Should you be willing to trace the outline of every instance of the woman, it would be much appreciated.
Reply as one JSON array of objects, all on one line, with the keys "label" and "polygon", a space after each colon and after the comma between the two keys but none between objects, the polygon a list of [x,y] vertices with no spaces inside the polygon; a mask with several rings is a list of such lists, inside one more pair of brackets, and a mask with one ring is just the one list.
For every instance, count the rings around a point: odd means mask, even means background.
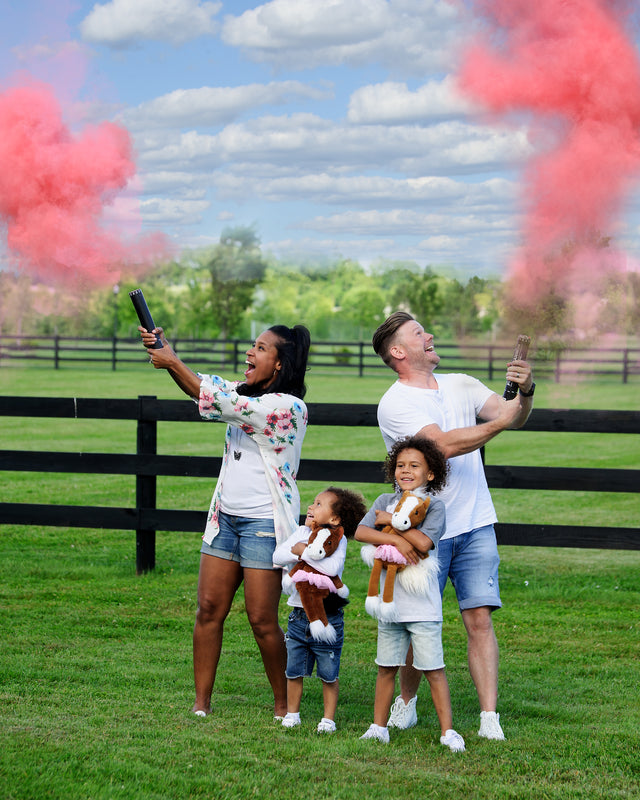
[{"label": "woman", "polygon": [[[300,501],[295,479],[307,423],[307,410],[303,400],[306,390],[304,382],[310,339],[308,330],[303,326],[274,326],[261,334],[247,352],[244,382],[227,381],[220,377],[196,374],[179,359],[164,336],[162,327],[149,332],[140,326],[141,338],[155,369],[166,369],[181,389],[198,402],[202,418],[227,423],[223,461],[210,509],[202,544],[198,588],[198,603],[193,639],[194,672],[196,696],[193,713],[204,717],[211,712],[211,697],[221,650],[224,623],[238,588],[243,581],[246,611],[273,691],[275,718],[283,718],[287,710],[285,641],[278,619],[278,606],[281,593],[281,570],[273,568],[272,556],[276,545],[286,540],[299,525]],[[157,333],[164,347],[152,349]]]}]

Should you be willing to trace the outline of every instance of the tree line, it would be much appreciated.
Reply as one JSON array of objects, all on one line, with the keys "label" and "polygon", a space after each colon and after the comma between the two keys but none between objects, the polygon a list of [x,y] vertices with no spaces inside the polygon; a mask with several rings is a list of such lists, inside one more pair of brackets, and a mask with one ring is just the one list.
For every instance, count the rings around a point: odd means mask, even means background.
[{"label": "tree line", "polygon": [[[534,310],[512,309],[505,300],[505,286],[500,279],[473,277],[463,281],[409,261],[381,261],[366,268],[350,258],[321,262],[301,259],[295,262],[283,261],[262,252],[258,235],[253,227],[225,228],[218,243],[211,247],[183,253],[179,260],[160,263],[145,278],[124,277],[117,285],[88,291],[58,290],[35,282],[27,275],[0,271],[0,333],[16,335],[48,335],[135,338],[138,322],[127,292],[141,285],[155,321],[172,337],[202,339],[231,338],[250,339],[270,324],[306,324],[316,341],[369,340],[372,332],[391,310],[406,309],[440,339],[455,341],[474,339],[482,341],[499,340],[525,328],[533,334],[567,344],[573,334],[566,326],[568,300],[550,295]],[[640,277],[635,272],[608,278],[598,324],[609,333],[634,336],[640,324]]]}]

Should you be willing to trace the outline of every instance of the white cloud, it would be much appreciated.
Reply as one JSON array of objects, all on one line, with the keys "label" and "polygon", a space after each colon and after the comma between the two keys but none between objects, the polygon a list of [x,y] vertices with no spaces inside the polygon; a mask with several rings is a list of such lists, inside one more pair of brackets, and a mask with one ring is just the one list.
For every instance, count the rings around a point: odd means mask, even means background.
[{"label": "white cloud", "polygon": [[166,193],[171,194],[180,193],[183,197],[187,193],[190,197],[201,196],[210,182],[209,175],[196,172],[173,170],[146,172],[141,187],[141,191],[146,194],[155,194]]},{"label": "white cloud", "polygon": [[272,0],[236,17],[226,16],[221,35],[226,44],[241,48],[255,61],[272,63],[275,67],[307,68],[330,64],[361,65],[380,62],[393,71],[402,70],[418,75],[428,68],[445,66],[451,59],[451,45],[456,39],[456,12],[454,4],[441,0]]},{"label": "white cloud", "polygon": [[412,178],[496,170],[507,164],[521,164],[532,151],[525,129],[496,129],[454,120],[423,127],[413,125],[399,126],[354,126],[332,122],[312,114],[297,113],[289,116],[266,116],[243,123],[230,124],[215,135],[191,131],[170,137],[156,132],[136,138],[137,149],[144,163],[165,169],[169,163],[176,169],[215,168],[232,163],[238,165],[250,163],[273,177],[279,169],[281,174],[330,173],[349,173],[363,169],[389,173],[398,172]]},{"label": "white cloud", "polygon": [[352,95],[349,103],[348,120],[355,124],[387,124],[430,123],[435,119],[465,116],[474,110],[472,105],[457,89],[455,79],[448,75],[441,81],[430,81],[414,91],[410,90],[406,83],[388,82],[360,87]]},{"label": "white cloud", "polygon": [[220,197],[240,201],[246,197],[255,197],[270,202],[291,202],[301,198],[317,204],[334,205],[350,205],[360,208],[383,208],[396,207],[411,208],[431,206],[439,208],[473,208],[499,205],[508,209],[515,201],[515,186],[507,180],[494,178],[480,183],[466,183],[443,177],[428,177],[416,179],[395,178],[379,176],[338,176],[325,173],[275,177],[257,176],[250,170],[243,171],[231,170],[213,176],[213,181]]},{"label": "white cloud", "polygon": [[451,234],[454,229],[457,234],[500,232],[510,231],[510,226],[503,217],[492,220],[474,215],[459,215],[454,217],[438,213],[426,213],[404,209],[393,209],[386,211],[375,210],[365,211],[349,211],[324,217],[317,217],[300,225],[305,229],[334,234],[345,232],[358,235],[369,235],[373,233],[384,235],[442,235],[443,231]]},{"label": "white cloud", "polygon": [[298,81],[284,81],[265,84],[247,84],[236,87],[205,87],[190,89],[180,89],[146,102],[122,114],[121,121],[131,129],[154,127],[174,128],[200,126],[215,126],[229,123],[245,112],[266,105],[278,105],[301,100],[318,100],[332,96],[328,89],[318,89]]},{"label": "white cloud", "polygon": [[146,223],[158,222],[162,224],[196,224],[202,220],[202,215],[210,206],[210,202],[206,200],[198,200],[163,198],[151,198],[140,203],[140,211]]},{"label": "white cloud", "polygon": [[199,0],[111,0],[103,4],[96,4],[80,25],[81,34],[85,40],[115,48],[124,48],[134,45],[141,40],[154,40],[165,41],[178,45],[202,35],[215,33],[217,25],[213,18],[221,10],[222,2],[199,2]]}]

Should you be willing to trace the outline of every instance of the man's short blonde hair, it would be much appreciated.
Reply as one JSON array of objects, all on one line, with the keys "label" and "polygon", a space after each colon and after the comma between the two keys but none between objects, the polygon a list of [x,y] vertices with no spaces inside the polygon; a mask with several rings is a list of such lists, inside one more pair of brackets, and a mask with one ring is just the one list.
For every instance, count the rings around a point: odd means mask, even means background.
[{"label": "man's short blonde hair", "polygon": [[382,359],[387,366],[392,366],[392,358],[390,354],[390,348],[393,343],[394,338],[399,328],[407,322],[415,320],[413,316],[407,312],[401,311],[397,311],[390,315],[376,330],[373,335],[372,341],[373,349]]}]

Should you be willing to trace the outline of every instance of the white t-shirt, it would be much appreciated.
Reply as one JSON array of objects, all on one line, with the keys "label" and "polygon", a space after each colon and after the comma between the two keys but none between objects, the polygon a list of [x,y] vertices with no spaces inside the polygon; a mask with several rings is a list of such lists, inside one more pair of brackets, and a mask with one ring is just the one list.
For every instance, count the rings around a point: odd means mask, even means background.
[{"label": "white t-shirt", "polygon": [[[477,379],[466,374],[453,374],[435,375],[439,389],[433,390],[409,386],[398,381],[392,385],[382,398],[378,406],[378,423],[388,451],[397,440],[415,434],[425,426],[435,423],[445,432],[453,429],[473,426],[482,407],[494,393]],[[438,494],[438,498],[444,501],[446,509],[446,532],[441,539],[447,539],[496,522],[497,518],[485,478],[480,451],[475,451],[449,459],[451,469],[446,486]]]},{"label": "white t-shirt", "polygon": [[[231,427],[229,439],[229,453],[226,472],[220,498],[220,509],[230,515],[260,519],[269,519],[273,517],[273,502],[265,474],[264,463],[257,443],[240,429]],[[247,487],[251,487],[251,491],[247,491]]]}]

